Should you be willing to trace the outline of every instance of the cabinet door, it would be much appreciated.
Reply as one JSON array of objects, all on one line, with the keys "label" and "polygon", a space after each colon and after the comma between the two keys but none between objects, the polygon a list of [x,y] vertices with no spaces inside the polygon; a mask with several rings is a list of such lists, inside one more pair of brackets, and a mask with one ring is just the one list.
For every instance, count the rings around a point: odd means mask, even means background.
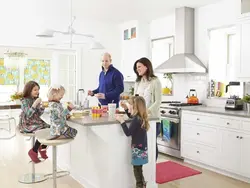
[{"label": "cabinet door", "polygon": [[239,133],[231,131],[226,131],[222,130],[221,133],[221,140],[220,144],[221,144],[219,153],[218,154],[219,163],[217,164],[222,168],[228,171],[240,174],[240,148],[241,144],[240,135],[242,133]]},{"label": "cabinet door", "polygon": [[250,134],[241,134],[240,141],[241,139],[241,171],[242,175],[247,177],[250,178]]},{"label": "cabinet door", "polygon": [[250,41],[250,34],[249,36],[250,30],[250,22],[246,22],[246,23],[241,24],[240,33],[240,65],[239,77],[244,78],[250,78],[250,55],[249,51]]}]

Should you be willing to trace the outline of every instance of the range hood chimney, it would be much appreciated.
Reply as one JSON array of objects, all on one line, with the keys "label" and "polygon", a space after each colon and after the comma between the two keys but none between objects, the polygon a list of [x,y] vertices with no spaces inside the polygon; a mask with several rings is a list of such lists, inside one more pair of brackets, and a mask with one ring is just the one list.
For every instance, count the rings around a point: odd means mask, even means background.
[{"label": "range hood chimney", "polygon": [[177,8],[175,12],[175,54],[171,58],[164,62],[155,69],[155,72],[162,73],[206,73],[207,71],[206,67],[204,65],[194,54],[194,8],[183,7],[181,8]]}]

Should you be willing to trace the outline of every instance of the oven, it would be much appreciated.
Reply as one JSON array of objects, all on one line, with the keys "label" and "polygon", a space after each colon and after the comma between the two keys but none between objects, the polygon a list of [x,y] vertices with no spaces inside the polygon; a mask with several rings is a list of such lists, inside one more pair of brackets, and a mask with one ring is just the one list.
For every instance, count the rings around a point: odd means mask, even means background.
[{"label": "oven", "polygon": [[[180,118],[176,117],[161,116],[161,129],[160,134],[157,138],[157,140],[158,148],[159,152],[173,156],[179,158],[181,158],[180,153],[180,128],[181,130],[180,122]],[[169,129],[168,131],[164,130],[165,129],[166,129],[165,125],[166,123]]]}]

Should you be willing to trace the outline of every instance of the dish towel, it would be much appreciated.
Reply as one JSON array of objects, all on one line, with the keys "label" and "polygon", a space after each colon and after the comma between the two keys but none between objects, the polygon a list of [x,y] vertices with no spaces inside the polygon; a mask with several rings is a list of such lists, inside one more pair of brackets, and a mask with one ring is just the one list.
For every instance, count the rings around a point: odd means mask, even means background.
[{"label": "dish towel", "polygon": [[164,119],[163,121],[162,119],[163,134],[163,140],[167,141],[171,141],[170,140],[172,136],[172,125],[171,121],[170,121],[166,119]]}]

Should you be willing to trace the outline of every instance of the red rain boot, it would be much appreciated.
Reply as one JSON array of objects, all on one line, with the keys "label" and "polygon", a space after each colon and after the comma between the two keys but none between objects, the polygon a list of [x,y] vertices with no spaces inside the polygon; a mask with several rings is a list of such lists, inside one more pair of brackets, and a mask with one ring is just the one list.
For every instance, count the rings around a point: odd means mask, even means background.
[{"label": "red rain boot", "polygon": [[37,163],[41,162],[38,157],[38,153],[34,152],[33,149],[30,149],[28,153],[28,154],[30,157],[32,161],[32,162]]},{"label": "red rain boot", "polygon": [[45,148],[39,147],[39,149],[38,150],[42,158],[46,160],[48,158],[47,153],[47,149]]}]

